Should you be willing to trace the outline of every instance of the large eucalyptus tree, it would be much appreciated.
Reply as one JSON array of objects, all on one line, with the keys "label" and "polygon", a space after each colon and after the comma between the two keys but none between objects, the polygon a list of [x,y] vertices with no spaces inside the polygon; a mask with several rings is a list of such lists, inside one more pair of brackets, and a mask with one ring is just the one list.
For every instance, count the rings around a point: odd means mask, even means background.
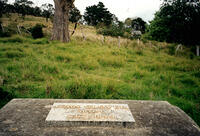
[{"label": "large eucalyptus tree", "polygon": [[57,40],[63,42],[68,42],[70,41],[69,26],[69,13],[70,9],[72,9],[74,5],[74,1],[76,0],[54,0],[55,5],[55,9],[53,25],[53,30],[51,39],[53,40]]}]

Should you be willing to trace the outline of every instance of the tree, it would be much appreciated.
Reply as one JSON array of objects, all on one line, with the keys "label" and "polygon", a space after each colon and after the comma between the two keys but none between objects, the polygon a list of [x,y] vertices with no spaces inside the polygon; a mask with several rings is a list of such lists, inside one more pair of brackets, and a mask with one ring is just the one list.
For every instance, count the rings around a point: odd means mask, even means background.
[{"label": "tree", "polygon": [[70,41],[69,30],[69,13],[70,9],[72,9],[74,5],[73,4],[75,0],[54,0],[55,5],[55,9],[53,25],[53,30],[51,39],[54,40],[58,40],[62,42],[68,42]]},{"label": "tree", "polygon": [[118,20],[118,19],[114,14],[112,17],[113,21],[112,22],[109,26],[100,26],[96,28],[98,28],[97,32],[100,34],[108,36],[119,37],[117,36],[129,38],[125,35],[127,31],[127,29],[125,27],[124,23]]},{"label": "tree", "polygon": [[75,7],[71,9],[69,15],[69,21],[73,23],[77,23],[82,17],[82,16],[79,10]]},{"label": "tree", "polygon": [[176,43],[183,44],[189,46],[193,45],[191,46],[199,45],[200,43],[200,39],[198,35],[200,31],[200,2],[197,0],[175,0],[173,1],[169,0],[165,0],[162,5],[159,11],[155,14],[155,18],[154,19],[150,24],[149,29],[149,33],[150,37],[154,40],[171,42],[172,43]]},{"label": "tree", "polygon": [[18,12],[18,13],[22,14],[23,19],[25,18],[25,14],[26,16],[27,14],[31,8],[30,9],[31,5],[35,4],[31,1],[25,0],[15,0],[15,4],[14,4],[16,8],[16,9]]},{"label": "tree", "polygon": [[45,18],[46,18],[46,21],[47,23],[49,18],[51,18],[49,17],[53,15],[54,11],[53,5],[51,4],[45,3],[47,4],[43,4],[41,8],[42,10],[43,8],[43,13],[42,13]]},{"label": "tree", "polygon": [[42,12],[40,8],[36,6],[33,10],[33,14],[31,15],[37,16],[41,16],[42,14]]},{"label": "tree", "polygon": [[4,12],[5,12],[5,8],[7,4],[7,1],[9,0],[1,0],[0,3],[0,16],[1,18]]},{"label": "tree", "polygon": [[124,23],[127,28],[130,28],[132,25],[132,19],[131,18],[127,18]]},{"label": "tree", "polygon": [[86,8],[86,11],[84,15],[84,18],[87,23],[87,24],[95,26],[97,26],[97,24],[102,23],[103,23],[108,26],[109,25],[112,23],[113,15],[109,12],[107,8],[105,8],[104,4],[101,2],[99,2],[98,5],[96,5],[90,6]]},{"label": "tree", "polygon": [[145,33],[146,27],[147,22],[146,24],[145,20],[144,22],[142,18],[138,17],[138,18],[133,19],[131,23],[132,28],[136,31],[142,31],[140,32]]}]

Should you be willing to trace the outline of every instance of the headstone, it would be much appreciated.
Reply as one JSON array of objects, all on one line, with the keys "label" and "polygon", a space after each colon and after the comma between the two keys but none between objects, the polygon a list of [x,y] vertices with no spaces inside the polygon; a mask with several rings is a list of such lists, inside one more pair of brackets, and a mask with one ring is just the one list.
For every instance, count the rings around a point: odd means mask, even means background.
[{"label": "headstone", "polygon": [[176,107],[171,105],[167,102],[161,101],[156,102],[152,101],[148,101],[104,100],[67,100],[45,99],[14,99],[1,109],[0,110],[0,136],[26,136],[30,135],[39,136],[53,136],[57,135],[78,136],[138,136],[157,136],[161,135],[168,136],[200,136],[200,130],[197,124],[187,115],[183,111]]}]

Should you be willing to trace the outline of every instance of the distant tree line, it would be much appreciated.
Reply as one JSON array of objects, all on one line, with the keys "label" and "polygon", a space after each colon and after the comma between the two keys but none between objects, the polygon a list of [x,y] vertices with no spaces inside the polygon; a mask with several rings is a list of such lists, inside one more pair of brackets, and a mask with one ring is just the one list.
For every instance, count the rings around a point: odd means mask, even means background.
[{"label": "distant tree line", "polygon": [[[98,33],[105,35],[126,37],[127,38],[138,38],[137,35],[145,34],[144,37],[151,40],[162,41],[181,44],[189,46],[200,45],[200,39],[198,35],[200,31],[200,4],[199,0],[164,0],[159,11],[155,13],[155,18],[147,24],[141,17],[133,18],[126,18],[125,22],[119,21],[119,19],[107,9],[103,3],[101,2],[95,5],[87,7],[83,16],[78,9],[74,7],[70,10],[69,15],[69,20],[73,23],[79,22],[96,27]],[[0,18],[4,14],[17,13],[23,17],[23,18],[27,15],[29,15],[45,17],[47,22],[50,17],[54,15],[54,9],[53,5],[49,4],[43,4],[41,7],[33,6],[35,4],[31,1],[27,0],[17,0],[12,4],[8,4],[6,0],[0,0]]]},{"label": "distant tree line", "polygon": [[[141,18],[137,18],[133,19],[128,18],[129,22],[129,24],[127,24],[126,20],[125,22],[119,21],[119,19],[113,14],[109,12],[109,11],[102,2],[100,2],[96,5],[95,5],[87,7],[83,17],[84,17],[84,22],[85,20],[86,24],[94,26],[98,29],[97,32],[104,35],[115,36],[117,37],[118,36],[129,38],[133,38],[135,37],[133,33],[131,32],[135,31],[139,31],[142,33],[140,34],[145,33],[147,23]],[[138,36],[137,37],[138,39]]]},{"label": "distant tree line", "polygon": [[25,17],[25,15],[42,16],[42,14],[43,14],[41,9],[40,8],[36,6],[37,7],[32,7],[33,3],[34,4],[32,1],[24,0],[17,0],[13,3],[15,4],[7,4],[7,0],[2,1],[0,2],[1,6],[0,7],[4,7],[0,9],[1,11],[0,10],[1,15],[4,14],[10,15],[8,14],[13,13],[17,13],[21,15],[23,17]]},{"label": "distant tree line", "polygon": [[[33,5],[35,4],[31,1],[27,0],[14,0],[16,1],[12,4],[7,4],[8,0],[1,0],[0,3],[0,17],[4,14],[9,15],[11,13],[17,13],[23,17],[23,19],[26,15],[30,15],[40,17],[45,17],[47,22],[48,22],[48,19],[52,17],[54,14],[54,10],[55,10],[53,5],[48,3],[44,4],[40,7],[36,6],[34,7]],[[74,23],[79,21],[80,19],[81,21],[82,15],[81,16],[80,11],[75,7],[73,7],[71,11],[70,10],[70,16],[69,20]]]},{"label": "distant tree line", "polygon": [[155,16],[154,20],[150,22],[150,25],[148,29],[148,35],[149,39],[160,41],[164,41],[172,43],[177,43],[189,46],[200,45],[200,40],[199,36],[200,28],[200,4],[199,0],[164,0],[164,1],[160,9],[155,15]]},{"label": "distant tree line", "polygon": [[[131,33],[133,29],[141,32],[144,33],[146,28],[144,24],[147,24],[141,18],[137,18],[133,20],[132,21],[131,27],[127,27],[125,23],[121,21],[119,21],[117,17],[108,10],[102,2],[100,2],[96,5],[86,7],[86,10],[83,16],[81,14],[79,10],[75,7],[72,8],[69,13],[69,21],[73,23],[75,23],[79,22],[94,26],[98,29],[98,33],[105,35],[116,36],[120,36],[124,37],[131,38]],[[33,6],[35,4],[31,1],[27,0],[15,0],[14,4],[9,4],[8,5],[7,0],[1,0],[0,5],[0,17],[3,14],[9,15],[11,13],[17,13],[22,16],[23,20],[24,19],[26,15],[31,15],[41,17],[45,17],[47,22],[54,14],[54,7],[52,4],[48,4],[48,3],[42,5],[41,7]]]}]

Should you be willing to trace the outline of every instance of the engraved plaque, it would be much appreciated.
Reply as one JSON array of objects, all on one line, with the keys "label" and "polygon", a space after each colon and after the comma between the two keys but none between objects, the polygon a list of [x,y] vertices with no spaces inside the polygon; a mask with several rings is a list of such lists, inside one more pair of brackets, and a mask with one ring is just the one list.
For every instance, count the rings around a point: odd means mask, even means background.
[{"label": "engraved plaque", "polygon": [[94,104],[76,103],[54,103],[46,119],[46,121],[81,121],[103,122],[135,122],[135,121],[129,108],[127,104]]}]

